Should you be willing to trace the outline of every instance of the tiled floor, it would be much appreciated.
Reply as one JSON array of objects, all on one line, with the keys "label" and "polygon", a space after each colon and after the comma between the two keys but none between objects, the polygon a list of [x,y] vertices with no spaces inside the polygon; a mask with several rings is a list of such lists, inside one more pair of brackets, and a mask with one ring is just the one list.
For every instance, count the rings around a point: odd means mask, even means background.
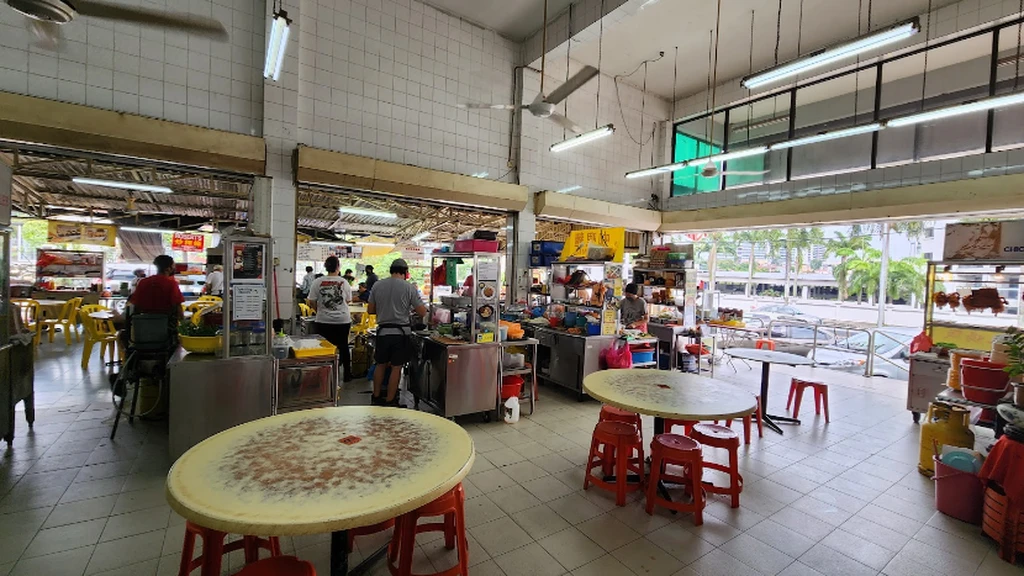
[{"label": "tiled floor", "polygon": [[[1019,576],[1024,570],[1000,561],[993,543],[979,534],[979,529],[934,512],[932,483],[917,473],[918,429],[904,408],[905,386],[900,382],[843,377],[827,371],[773,369],[772,411],[783,411],[789,373],[812,374],[832,382],[832,423],[826,426],[806,400],[802,427],[785,427],[785,437],[770,433],[741,452],[740,463],[745,480],[740,509],[733,510],[721,497],[710,497],[703,527],[694,527],[690,515],[646,514],[638,497],[621,509],[601,490],[582,491],[582,466],[599,407],[597,402],[579,403],[555,390],[543,387],[538,412],[515,425],[466,421],[479,455],[466,482],[471,575],[578,575],[783,576],[938,575]],[[31,434],[20,420],[15,445],[0,458],[0,575],[139,575],[176,574],[184,523],[164,501],[163,482],[168,466],[165,427],[156,423],[122,427],[115,442],[108,441],[111,413],[107,380],[94,358],[93,371],[81,371],[79,347],[67,351],[59,344],[43,344],[37,368],[37,423]],[[320,574],[327,574],[328,535],[283,540],[284,549],[314,562]],[[424,573],[447,567],[453,560],[437,538],[420,537],[415,569]],[[760,372],[738,364],[738,372],[723,366],[718,375],[754,388]],[[384,541],[385,536],[358,540],[355,560]]]}]

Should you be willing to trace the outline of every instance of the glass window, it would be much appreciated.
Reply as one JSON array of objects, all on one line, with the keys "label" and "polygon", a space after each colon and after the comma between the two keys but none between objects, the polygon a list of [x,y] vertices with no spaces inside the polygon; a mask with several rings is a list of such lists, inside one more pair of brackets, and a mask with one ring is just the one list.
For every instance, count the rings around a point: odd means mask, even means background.
[{"label": "glass window", "polygon": [[[883,84],[881,98],[882,118],[887,119],[955,105],[988,96],[989,60],[992,42],[992,35],[986,34],[931,50],[927,56],[927,85],[923,87],[926,56],[922,53],[890,62],[883,66]],[[987,123],[987,112],[976,112],[882,131],[879,136],[878,165],[885,166],[932,160],[948,157],[984,152]]]},{"label": "glass window", "polygon": [[[868,69],[797,90],[796,121],[795,139],[869,123],[873,121],[876,69]],[[871,162],[872,134],[854,136],[792,148],[793,158],[792,179],[798,179],[858,170],[869,169]]]},{"label": "glass window", "polygon": [[[996,86],[996,95],[1002,95],[1019,91],[1024,89],[1024,50],[1018,47],[1018,33],[1024,33],[1020,25],[1001,28],[999,38],[999,52],[997,61]],[[1024,106],[1018,105],[994,111],[993,140],[993,150],[1005,150],[1024,146]]]},{"label": "glass window", "polygon": [[[734,150],[767,145],[787,139],[790,114],[790,93],[752,102],[730,110],[728,149]],[[785,151],[780,150],[762,155],[734,160],[726,163],[726,187],[731,188],[740,186],[784,181],[786,177],[786,165],[787,155]]]},{"label": "glass window", "polygon": [[[721,152],[723,143],[725,114],[721,113],[715,115],[682,123],[676,126],[673,159],[673,163],[707,156]],[[672,196],[677,196],[717,191],[721,189],[720,176],[710,177],[701,176],[701,167],[688,167],[673,173],[672,184]],[[717,163],[720,171],[722,163]]]}]

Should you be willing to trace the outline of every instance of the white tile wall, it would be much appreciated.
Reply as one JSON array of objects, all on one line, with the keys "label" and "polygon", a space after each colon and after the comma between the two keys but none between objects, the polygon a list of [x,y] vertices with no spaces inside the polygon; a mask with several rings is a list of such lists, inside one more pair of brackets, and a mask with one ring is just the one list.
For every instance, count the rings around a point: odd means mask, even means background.
[{"label": "white tile wall", "polygon": [[440,12],[415,0],[302,0],[299,59],[298,142],[316,147],[456,173],[488,172],[489,178],[511,180],[508,165],[511,116],[508,112],[468,111],[455,107],[460,102],[511,103],[512,79],[518,47],[500,36]]},{"label": "white tile wall", "polygon": [[[620,82],[618,96],[612,78],[602,75],[600,83],[600,112],[596,117],[598,84],[596,77],[568,99],[567,115],[585,130],[613,122],[616,129],[614,135],[554,154],[548,147],[569,137],[555,122],[523,113],[521,183],[535,190],[559,190],[576,185],[584,187],[569,193],[616,203],[645,207],[651,194],[663,195],[663,185],[656,179],[626,180],[623,175],[628,171],[663,163],[665,159],[660,127],[670,115],[669,102],[652,95],[647,96],[641,133],[641,110],[644,106],[642,92]],[[540,90],[540,75],[527,69],[524,79],[524,101],[531,101]],[[565,80],[564,70],[559,77],[547,76],[544,89],[549,93]],[[566,113],[565,106],[559,106],[559,113]],[[576,71],[578,65],[572,64],[572,72]]]},{"label": "white tile wall", "polygon": [[23,17],[5,5],[0,7],[0,90],[253,135],[262,135],[262,71],[266,20],[263,0],[112,0],[120,3],[192,13],[218,19],[229,29],[229,42],[219,43],[176,32],[81,17],[62,27],[66,45],[59,53],[32,47]]}]

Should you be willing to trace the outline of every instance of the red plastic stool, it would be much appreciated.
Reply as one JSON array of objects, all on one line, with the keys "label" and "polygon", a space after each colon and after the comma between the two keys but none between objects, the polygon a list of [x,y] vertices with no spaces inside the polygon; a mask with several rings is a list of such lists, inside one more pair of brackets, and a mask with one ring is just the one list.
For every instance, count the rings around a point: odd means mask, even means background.
[{"label": "red plastic stool", "polygon": [[822,404],[824,404],[824,412],[826,424],[830,422],[828,400],[828,385],[824,383],[801,380],[802,379],[792,378],[787,405],[787,410],[793,405],[792,418],[798,418],[799,411],[804,390],[809,386],[814,390],[815,414],[821,414]]},{"label": "red plastic stool", "polygon": [[[758,437],[763,439],[763,423],[761,415],[761,407],[760,396],[755,396],[756,407],[754,414],[743,417],[744,437],[744,441],[745,445],[750,445],[751,429],[752,420],[756,422],[758,430]],[[726,426],[731,428],[732,422],[731,418],[730,420],[726,420]]]},{"label": "red plastic stool", "polygon": [[697,421],[664,419],[664,433],[669,434],[673,433],[673,428],[676,426],[681,426],[685,429],[683,435],[688,436],[692,430],[693,426],[699,422]]},{"label": "red plastic stool", "polygon": [[[655,436],[651,446],[651,470],[646,493],[646,512],[651,515],[656,505],[685,513],[692,512],[694,516],[694,524],[698,526],[703,523],[703,510],[706,505],[706,493],[701,481],[703,472],[702,448],[699,443],[688,437],[672,434],[660,434]],[[683,485],[693,501],[687,503],[670,501],[658,495],[658,484],[662,481]],[[666,463],[684,467],[684,476],[668,475],[664,470]]]},{"label": "red plastic stool", "polygon": [[634,425],[640,433],[641,441],[643,437],[642,422],[639,414],[608,405],[603,405],[599,417],[599,422],[611,421],[614,422],[620,422]]},{"label": "red plastic stool", "polygon": [[[270,537],[265,539],[248,535],[239,540],[225,544],[226,533],[206,528],[187,521],[178,576],[187,576],[197,568],[202,567],[201,576],[220,576],[223,555],[238,550],[244,550],[246,564],[250,564],[259,560],[259,548],[270,551],[271,557],[281,556],[279,541],[277,537]],[[199,557],[193,558],[196,536],[203,538],[203,551]]]},{"label": "red plastic stool", "polygon": [[[644,456],[643,443],[639,433],[635,426],[619,422],[599,422],[594,430],[585,473],[584,490],[588,489],[591,483],[603,489],[616,493],[616,505],[624,506],[627,493],[642,489],[644,481]],[[591,474],[592,469],[600,466],[604,470],[614,468],[615,476],[614,483]],[[627,477],[630,472],[639,476],[639,482],[630,484]]]},{"label": "red plastic stool", "polygon": [[[405,514],[396,519],[395,530],[388,553],[388,567],[392,576],[412,576],[412,559],[415,547],[415,534],[432,531],[443,531],[445,536],[445,545],[448,550],[458,548],[458,564],[444,571],[429,576],[468,576],[468,542],[465,531],[464,508],[465,495],[461,483],[432,502]],[[443,521],[418,525],[419,518],[443,516]]]},{"label": "red plastic stool", "polygon": [[759,350],[764,349],[775,351],[776,347],[775,342],[769,339],[759,339],[755,341],[755,349]]},{"label": "red plastic stool", "polygon": [[350,553],[353,549],[354,539],[358,536],[366,536],[382,532],[395,526],[395,519],[389,519],[389,520],[368,526],[350,529],[348,531],[348,548]]},{"label": "red plastic stool", "polygon": [[729,486],[717,486],[709,482],[703,482],[706,492],[731,495],[731,508],[739,508],[739,496],[742,491],[743,480],[738,471],[738,449],[740,444],[738,435],[732,429],[719,425],[702,423],[694,426],[691,435],[692,439],[704,446],[723,448],[727,449],[729,454],[729,466],[710,461],[703,461],[704,468],[716,470],[727,473],[729,477]]},{"label": "red plastic stool", "polygon": [[234,576],[316,576],[315,567],[310,563],[299,559],[293,556],[278,556],[258,561],[248,565]]}]

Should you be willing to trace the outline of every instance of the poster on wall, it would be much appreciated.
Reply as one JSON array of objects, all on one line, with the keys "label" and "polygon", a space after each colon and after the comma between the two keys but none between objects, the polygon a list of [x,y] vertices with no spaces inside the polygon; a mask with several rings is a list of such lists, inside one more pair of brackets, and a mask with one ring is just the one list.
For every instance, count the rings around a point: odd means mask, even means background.
[{"label": "poster on wall", "polygon": [[177,250],[185,252],[194,252],[196,253],[203,252],[205,248],[205,235],[194,233],[187,233],[175,232],[172,237],[172,250]]},{"label": "poster on wall", "polygon": [[91,224],[50,220],[48,224],[48,241],[54,243],[74,243],[99,245],[111,247],[116,246],[116,234],[117,230],[115,226],[100,224]]},{"label": "poster on wall", "polygon": [[240,242],[231,243],[232,249],[232,282],[255,284],[263,284],[265,277],[265,257],[264,244],[260,243]]},{"label": "poster on wall", "polygon": [[1024,221],[1004,221],[1002,222],[984,222],[951,224],[946,226],[943,255],[943,260],[956,260],[975,261],[998,260],[1024,261]]},{"label": "poster on wall", "polygon": [[231,301],[232,309],[232,319],[235,321],[262,320],[264,316],[264,306],[266,298],[265,287],[261,285],[240,285],[232,287],[232,297]]},{"label": "poster on wall", "polygon": [[104,255],[99,252],[69,251],[61,250],[47,250],[41,249],[37,251],[36,275],[37,279],[45,277],[54,278],[101,278],[103,274],[103,265]]}]

